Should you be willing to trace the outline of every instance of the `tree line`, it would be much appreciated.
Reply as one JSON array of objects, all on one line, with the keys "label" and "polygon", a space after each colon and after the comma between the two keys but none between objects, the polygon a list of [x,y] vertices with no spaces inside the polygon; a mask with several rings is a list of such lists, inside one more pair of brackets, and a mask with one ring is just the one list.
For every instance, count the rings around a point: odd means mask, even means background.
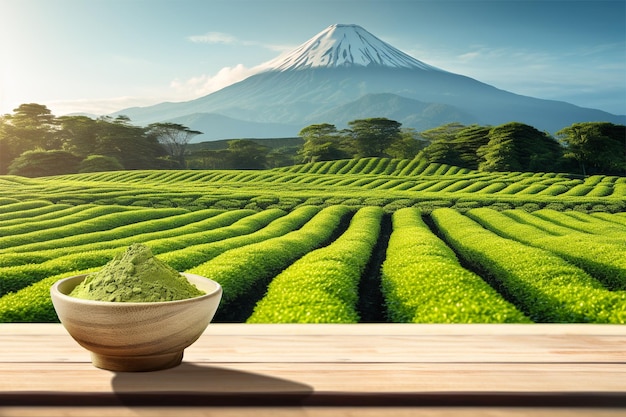
[{"label": "tree line", "polygon": [[71,116],[55,117],[46,106],[33,103],[20,105],[12,114],[0,116],[0,174],[12,174],[32,177],[84,172],[145,169],[174,169],[183,167],[185,162],[186,146],[193,137],[202,133],[190,129],[182,125],[171,123],[155,123],[143,128],[133,125],[128,117],[122,116],[112,118],[107,116],[96,119],[84,116]]},{"label": "tree line", "polygon": [[421,132],[401,128],[399,123],[382,118],[374,118],[349,122],[351,129],[339,131],[332,124],[317,124],[306,127],[299,134],[305,141],[300,153],[303,163],[336,159],[376,156],[380,157],[413,158],[418,152],[431,162],[451,165],[481,171],[560,172],[579,174],[584,176],[592,174],[626,175],[626,126],[605,122],[589,122],[575,123],[556,132],[556,138],[525,123],[511,122],[496,126],[467,125],[451,123]]},{"label": "tree line", "polygon": [[324,123],[307,126],[299,132],[300,141],[297,146],[274,148],[264,145],[259,140],[237,139],[228,141],[227,148],[216,150],[198,149],[190,151],[189,142],[196,136],[203,133],[175,123],[154,123],[145,127],[134,126],[126,116],[91,118],[84,116],[69,116],[55,117],[44,104],[22,104],[11,114],[0,116],[0,173],[34,177],[85,172],[144,169],[264,169],[301,163],[369,157],[384,157],[411,159],[419,155],[431,161],[482,171],[564,172],[585,175],[597,174],[626,175],[626,126],[604,122],[576,123],[557,132],[555,137],[522,123],[512,122],[496,126],[466,125],[451,123],[421,132],[402,127],[401,123],[384,118],[369,118],[350,121],[347,129],[338,130],[335,125]]}]

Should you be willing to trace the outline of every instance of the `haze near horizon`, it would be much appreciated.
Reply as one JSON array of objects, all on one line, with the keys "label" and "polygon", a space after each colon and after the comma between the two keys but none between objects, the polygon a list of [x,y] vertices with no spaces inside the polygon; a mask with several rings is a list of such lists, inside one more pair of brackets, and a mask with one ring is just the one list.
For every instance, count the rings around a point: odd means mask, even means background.
[{"label": "haze near horizon", "polygon": [[259,71],[259,66],[294,48],[332,24],[357,24],[416,59],[446,71],[462,74],[511,92],[540,98],[564,101],[583,107],[595,108],[615,114],[626,114],[626,20],[626,3],[618,0],[592,1],[384,1],[201,1],[41,0],[2,0],[0,12],[7,24],[0,26],[3,43],[1,65],[0,114],[9,113],[20,104],[34,102],[46,105],[56,115],[78,112],[108,114],[131,106],[147,106],[166,101],[186,101],[209,94]]}]

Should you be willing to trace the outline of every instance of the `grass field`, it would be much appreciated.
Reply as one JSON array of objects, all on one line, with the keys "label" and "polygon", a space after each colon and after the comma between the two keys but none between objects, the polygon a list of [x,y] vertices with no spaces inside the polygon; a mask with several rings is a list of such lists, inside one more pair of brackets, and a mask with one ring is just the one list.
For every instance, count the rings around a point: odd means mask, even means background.
[{"label": "grass field", "polygon": [[64,277],[96,270],[133,242],[146,243],[158,257],[181,271],[198,273],[221,282],[225,293],[215,321],[254,322],[407,322],[462,323],[561,322],[626,323],[626,177],[598,176],[581,179],[553,173],[485,173],[417,160],[367,158],[316,163],[262,171],[120,171],[38,178],[0,176],[0,322],[48,322],[57,320],[49,298],[49,285]]}]

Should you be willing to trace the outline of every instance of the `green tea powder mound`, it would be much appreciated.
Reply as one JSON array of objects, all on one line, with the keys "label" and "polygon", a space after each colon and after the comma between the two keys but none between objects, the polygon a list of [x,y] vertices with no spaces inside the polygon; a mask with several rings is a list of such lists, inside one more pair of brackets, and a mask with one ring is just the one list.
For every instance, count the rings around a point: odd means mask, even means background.
[{"label": "green tea powder mound", "polygon": [[100,301],[125,302],[157,302],[178,300],[196,297],[204,293],[188,281],[185,277],[168,265],[154,257],[151,251],[147,246],[140,244],[132,244],[125,252],[116,256],[100,270],[87,276],[69,295],[78,298]]}]

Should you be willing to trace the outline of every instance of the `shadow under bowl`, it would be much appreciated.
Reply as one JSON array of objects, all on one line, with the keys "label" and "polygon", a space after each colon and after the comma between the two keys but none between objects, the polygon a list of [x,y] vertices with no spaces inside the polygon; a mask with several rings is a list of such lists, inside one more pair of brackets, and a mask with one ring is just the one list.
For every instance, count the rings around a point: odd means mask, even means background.
[{"label": "shadow under bowl", "polygon": [[206,294],[197,297],[181,300],[161,302],[113,302],[86,300],[67,295],[88,275],[79,275],[63,279],[53,284],[50,290],[53,305],[59,319],[70,335],[82,346],[90,352],[93,365],[100,368],[115,371],[151,371],[170,368],[179,365],[182,361],[184,349],[196,341],[204,331],[215,315],[222,295],[222,288],[217,282],[198,275],[182,273],[187,279]]}]

